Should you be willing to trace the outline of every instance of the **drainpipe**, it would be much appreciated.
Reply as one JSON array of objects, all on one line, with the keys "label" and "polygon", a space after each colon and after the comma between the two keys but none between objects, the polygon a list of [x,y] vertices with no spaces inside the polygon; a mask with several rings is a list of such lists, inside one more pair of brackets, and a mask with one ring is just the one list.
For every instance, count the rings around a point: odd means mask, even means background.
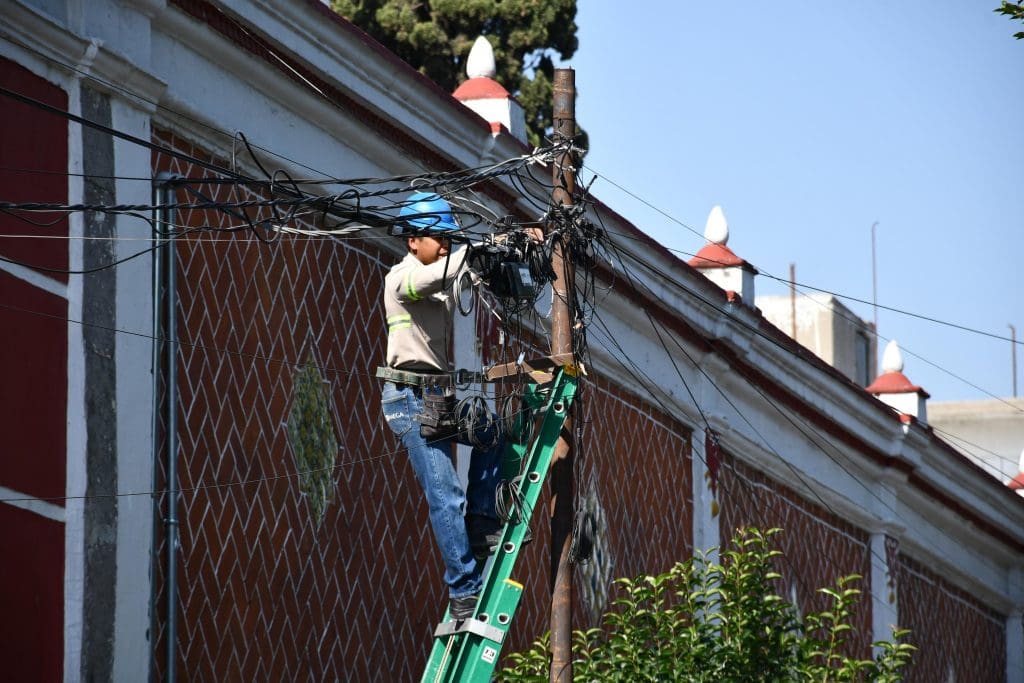
[{"label": "drainpipe", "polygon": [[[166,435],[166,465],[167,513],[163,520],[166,530],[167,555],[166,566],[166,637],[167,643],[165,680],[169,683],[176,682],[177,599],[177,573],[178,525],[177,513],[178,493],[177,452],[178,448],[177,429],[177,343],[176,320],[176,241],[170,238],[155,252],[153,281],[154,329],[153,359],[154,375],[153,451],[157,454],[159,384],[157,380],[161,351],[166,355],[166,411],[165,415]],[[176,202],[175,180],[181,179],[179,175],[162,172],[156,177],[155,192],[156,205],[166,205]],[[174,219],[174,209],[162,208],[155,211],[154,239],[164,239]],[[154,492],[156,488],[156,460],[154,456]],[[166,316],[161,326],[161,312]]]},{"label": "drainpipe", "polygon": [[[159,425],[158,410],[160,395],[160,387],[161,319],[160,315],[162,299],[162,249],[153,249],[152,254],[152,345],[151,364],[152,386],[151,450],[153,466],[150,489],[153,508],[153,525],[151,538],[155,540],[159,534],[158,496],[156,492],[158,484],[158,458],[159,446],[158,433]],[[156,630],[156,601],[157,597],[155,579],[156,556],[151,554],[150,570],[150,585],[151,591],[149,609],[150,620],[149,639],[155,638]],[[160,174],[153,182],[151,200],[154,205],[159,204],[162,196],[161,185],[164,174]],[[154,209],[151,235],[154,240],[158,240],[163,212]],[[150,673],[148,679],[153,680],[153,670],[157,654],[151,645],[149,660]],[[160,243],[154,241],[154,246]]]}]

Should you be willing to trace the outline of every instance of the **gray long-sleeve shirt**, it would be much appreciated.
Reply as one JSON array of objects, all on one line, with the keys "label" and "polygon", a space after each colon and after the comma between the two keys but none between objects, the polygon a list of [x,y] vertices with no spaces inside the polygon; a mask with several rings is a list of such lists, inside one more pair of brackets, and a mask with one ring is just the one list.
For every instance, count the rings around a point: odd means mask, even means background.
[{"label": "gray long-sleeve shirt", "polygon": [[424,265],[410,252],[385,275],[384,304],[388,325],[387,366],[415,371],[436,371],[449,372],[452,368],[448,360],[448,349],[452,328],[453,301],[448,292],[465,266],[468,248],[462,247],[432,264]]}]

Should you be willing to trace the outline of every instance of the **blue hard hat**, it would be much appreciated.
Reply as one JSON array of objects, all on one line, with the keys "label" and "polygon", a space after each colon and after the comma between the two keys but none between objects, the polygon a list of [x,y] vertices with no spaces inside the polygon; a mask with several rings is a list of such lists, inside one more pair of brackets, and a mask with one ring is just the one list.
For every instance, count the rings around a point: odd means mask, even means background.
[{"label": "blue hard hat", "polygon": [[413,231],[440,232],[456,231],[461,228],[455,223],[449,203],[435,193],[417,192],[408,197],[405,205],[401,208],[399,216],[402,223]]}]

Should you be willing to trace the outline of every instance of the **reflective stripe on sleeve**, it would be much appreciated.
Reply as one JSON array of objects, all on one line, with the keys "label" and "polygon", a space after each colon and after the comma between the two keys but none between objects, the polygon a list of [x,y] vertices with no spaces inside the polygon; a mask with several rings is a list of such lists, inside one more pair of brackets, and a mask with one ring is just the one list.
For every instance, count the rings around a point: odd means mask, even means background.
[{"label": "reflective stripe on sleeve", "polygon": [[406,292],[409,299],[413,301],[419,301],[421,298],[416,291],[414,286],[412,277],[413,273],[410,272],[406,277],[405,286],[406,284]]},{"label": "reflective stripe on sleeve", "polygon": [[388,317],[387,322],[389,331],[400,329],[409,328],[411,327],[411,314],[401,314],[389,317]]}]

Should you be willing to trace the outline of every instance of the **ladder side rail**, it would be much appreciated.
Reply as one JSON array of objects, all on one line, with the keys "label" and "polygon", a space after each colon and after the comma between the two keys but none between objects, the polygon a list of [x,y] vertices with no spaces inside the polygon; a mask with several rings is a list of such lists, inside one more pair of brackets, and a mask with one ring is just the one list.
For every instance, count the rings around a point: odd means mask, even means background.
[{"label": "ladder side rail", "polygon": [[[522,594],[522,586],[511,579],[530,520],[542,493],[558,439],[569,412],[576,388],[576,377],[564,369],[559,371],[547,402],[538,436],[531,446],[520,487],[525,512],[519,521],[506,524],[493,561],[486,575],[476,616],[507,634]],[[452,683],[463,681],[485,683],[491,678],[503,643],[490,640],[475,634],[464,636],[459,656],[450,667]]]},{"label": "ladder side rail", "polygon": [[[522,586],[510,578],[533,511],[539,498],[552,459],[555,446],[575,394],[577,380],[573,369],[561,369],[551,383],[546,402],[538,392],[524,398],[535,404],[531,407],[545,406],[539,432],[529,446],[521,491],[527,513],[519,522],[506,524],[494,560],[486,573],[476,613],[501,631],[503,640],[521,596]],[[426,683],[474,681],[489,682],[502,643],[471,633],[459,632],[443,637],[435,637],[430,655],[421,680]],[[510,455],[521,459],[526,446],[519,444]],[[451,621],[447,609],[442,623]]]}]

